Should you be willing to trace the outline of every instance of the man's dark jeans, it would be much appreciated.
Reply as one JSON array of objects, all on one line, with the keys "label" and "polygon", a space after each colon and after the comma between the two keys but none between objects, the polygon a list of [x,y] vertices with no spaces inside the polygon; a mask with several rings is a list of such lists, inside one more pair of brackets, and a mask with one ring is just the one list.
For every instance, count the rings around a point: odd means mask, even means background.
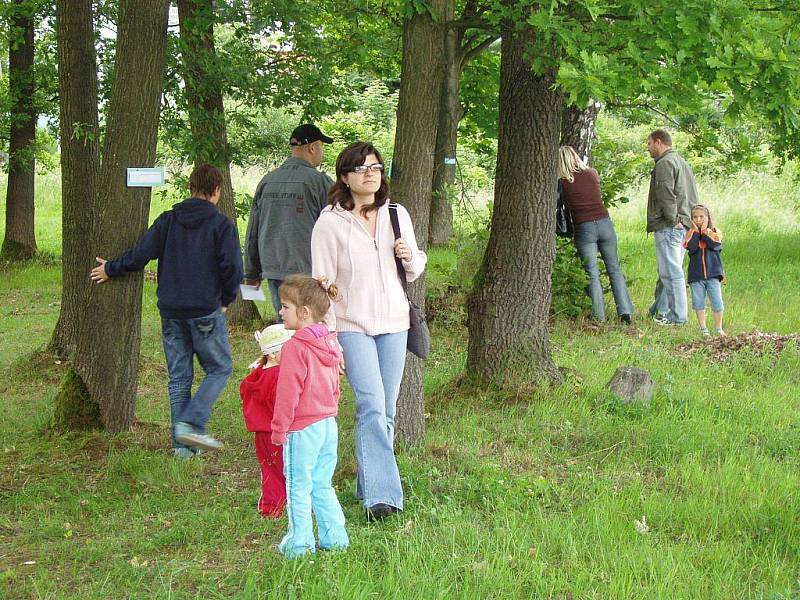
[{"label": "man's dark jeans", "polygon": [[[172,442],[174,447],[186,447],[175,443],[174,432],[176,422],[186,422],[197,428],[199,432],[205,433],[212,408],[232,372],[232,360],[226,320],[220,309],[208,315],[191,319],[174,319],[162,318],[162,337],[169,378],[168,389],[171,406]],[[196,355],[206,375],[193,396],[191,392],[194,373],[193,355]]]}]

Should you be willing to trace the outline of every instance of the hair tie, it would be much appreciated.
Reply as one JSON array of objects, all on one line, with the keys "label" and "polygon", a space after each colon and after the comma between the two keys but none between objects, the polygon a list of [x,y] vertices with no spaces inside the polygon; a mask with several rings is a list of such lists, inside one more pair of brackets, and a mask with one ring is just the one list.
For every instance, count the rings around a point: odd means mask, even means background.
[{"label": "hair tie", "polygon": [[326,293],[328,292],[332,284],[326,276],[320,276],[317,280],[320,285]]}]

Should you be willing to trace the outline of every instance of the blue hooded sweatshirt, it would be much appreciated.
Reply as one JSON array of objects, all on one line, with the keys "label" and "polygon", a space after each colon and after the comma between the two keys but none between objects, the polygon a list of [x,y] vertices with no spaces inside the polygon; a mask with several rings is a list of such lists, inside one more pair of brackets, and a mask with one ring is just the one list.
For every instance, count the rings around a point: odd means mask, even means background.
[{"label": "blue hooded sweatshirt", "polygon": [[189,198],[162,213],[132,248],[119,257],[106,263],[105,270],[110,277],[118,277],[130,272],[142,270],[151,259],[158,259],[158,307],[163,318],[187,319],[205,316],[224,306],[229,305],[236,297],[243,272],[240,246],[237,232],[232,222],[218,210],[214,204],[204,199]]}]

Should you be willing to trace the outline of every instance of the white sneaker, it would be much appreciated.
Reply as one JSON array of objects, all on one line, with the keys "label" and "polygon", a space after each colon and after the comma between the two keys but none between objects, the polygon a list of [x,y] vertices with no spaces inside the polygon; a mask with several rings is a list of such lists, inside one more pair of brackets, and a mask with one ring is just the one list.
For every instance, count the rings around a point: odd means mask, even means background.
[{"label": "white sneaker", "polygon": [[180,422],[175,425],[175,440],[179,443],[203,450],[218,450],[222,448],[223,444],[219,441],[209,435],[200,433],[189,423]]}]

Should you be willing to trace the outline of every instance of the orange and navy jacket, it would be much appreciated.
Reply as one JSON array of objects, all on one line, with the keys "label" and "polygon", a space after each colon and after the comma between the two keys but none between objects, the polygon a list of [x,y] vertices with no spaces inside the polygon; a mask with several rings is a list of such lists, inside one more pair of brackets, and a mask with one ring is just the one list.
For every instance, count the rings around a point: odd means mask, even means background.
[{"label": "orange and navy jacket", "polygon": [[694,225],[688,232],[684,242],[684,246],[689,254],[688,283],[708,279],[724,280],[724,270],[720,254],[722,247],[722,237],[719,228],[708,228],[701,234]]}]

